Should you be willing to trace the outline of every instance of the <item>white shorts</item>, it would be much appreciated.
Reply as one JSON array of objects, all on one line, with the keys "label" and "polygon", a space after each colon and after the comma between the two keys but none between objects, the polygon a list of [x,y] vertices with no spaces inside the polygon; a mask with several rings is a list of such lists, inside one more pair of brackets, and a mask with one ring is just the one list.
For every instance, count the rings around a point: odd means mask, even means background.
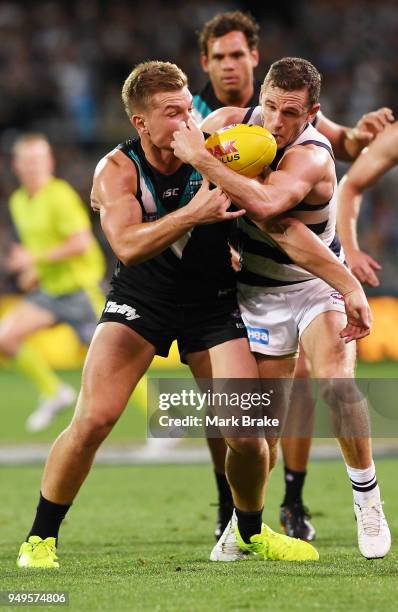
[{"label": "white shorts", "polygon": [[315,279],[304,282],[298,289],[277,293],[273,290],[269,292],[264,287],[254,287],[243,284],[238,284],[238,300],[243,321],[246,325],[251,351],[273,356],[281,356],[297,353],[301,335],[307,327],[319,314],[329,311],[337,311],[345,314],[344,302],[342,296],[335,290],[320,279]]}]

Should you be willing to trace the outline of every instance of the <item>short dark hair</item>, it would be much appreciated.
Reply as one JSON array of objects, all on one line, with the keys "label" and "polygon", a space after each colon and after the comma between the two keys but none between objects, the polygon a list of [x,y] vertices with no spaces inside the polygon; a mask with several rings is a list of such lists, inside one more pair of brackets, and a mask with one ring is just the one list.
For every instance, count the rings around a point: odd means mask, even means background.
[{"label": "short dark hair", "polygon": [[287,91],[291,91],[306,88],[308,92],[309,104],[311,106],[319,101],[321,82],[321,75],[312,63],[302,58],[286,57],[272,64],[263,82],[263,89],[270,83],[279,88]]},{"label": "short dark hair", "polygon": [[200,49],[202,55],[207,56],[208,50],[208,43],[211,38],[218,38],[233,31],[241,31],[245,36],[249,49],[257,48],[259,40],[259,25],[251,15],[238,11],[217,14],[211,19],[205,23],[198,36],[198,41]]},{"label": "short dark hair", "polygon": [[184,72],[176,65],[170,62],[156,61],[147,61],[137,65],[130,74],[125,81],[122,90],[122,100],[127,114],[129,118],[138,110],[142,110],[147,107],[152,96],[158,92],[179,90],[186,86],[188,81]]}]

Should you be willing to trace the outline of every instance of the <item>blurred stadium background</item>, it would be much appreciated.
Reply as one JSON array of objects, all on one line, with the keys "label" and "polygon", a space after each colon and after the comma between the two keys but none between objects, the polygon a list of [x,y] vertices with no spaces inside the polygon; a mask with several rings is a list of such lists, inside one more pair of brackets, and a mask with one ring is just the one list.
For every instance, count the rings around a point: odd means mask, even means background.
[{"label": "blurred stadium background", "polygon": [[[2,85],[0,104],[0,255],[4,255],[12,235],[7,208],[8,197],[17,184],[10,167],[10,148],[15,138],[24,131],[43,131],[55,147],[58,175],[68,180],[79,192],[88,206],[94,166],[100,157],[118,143],[134,135],[120,103],[121,84],[136,63],[146,59],[163,59],[176,62],[189,75],[191,91],[199,89],[207,79],[200,69],[196,35],[206,20],[218,12],[237,9],[249,11],[258,19],[261,29],[261,61],[255,75],[261,80],[270,62],[286,55],[303,56],[312,61],[323,74],[322,110],[334,120],[351,126],[364,112],[385,105],[398,112],[398,13],[395,0],[383,0],[377,3],[370,0],[298,0],[293,3],[281,0],[271,8],[260,7],[257,2],[191,1],[162,2],[157,0],[132,2],[125,0],[48,1],[22,2],[5,0],[0,3],[0,81]],[[397,217],[398,169],[394,169],[366,194],[360,226],[362,247],[383,264],[380,288],[371,291],[376,327],[371,337],[361,343],[361,358],[367,361],[398,360],[398,285],[397,264],[398,230]],[[62,369],[77,370],[81,365],[84,353],[72,331],[63,327],[40,333],[33,340],[54,365]],[[0,265],[0,314],[17,298],[18,291],[13,280]],[[13,421],[17,409],[9,406],[9,392],[14,401],[18,380],[0,370],[2,407]],[[92,215],[96,232],[107,256],[109,280],[115,259],[100,230],[98,217]],[[174,350],[170,360],[156,360],[153,372],[163,369],[174,371],[181,366]],[[8,428],[5,423],[3,438],[14,439],[20,426]],[[392,376],[397,370],[390,364],[376,374]],[[29,404],[29,387],[25,385],[25,396],[17,401]],[[78,375],[71,372],[71,377],[78,383]],[[339,175],[346,167],[339,163]]]},{"label": "blurred stadium background", "polygon": [[[366,111],[388,105],[398,114],[398,13],[396,0],[280,0],[274,3],[179,0],[102,0],[34,1],[0,0],[0,315],[18,299],[17,286],[1,265],[12,236],[7,204],[16,182],[10,167],[10,149],[15,137],[26,131],[43,131],[55,147],[58,175],[68,180],[78,190],[88,207],[93,171],[98,159],[117,144],[133,135],[120,101],[121,84],[136,63],[150,58],[174,61],[188,73],[192,92],[201,87],[206,79],[200,68],[196,32],[216,13],[235,9],[251,11],[261,26],[259,80],[271,62],[285,55],[302,56],[312,61],[323,74],[322,110],[332,119],[351,126]],[[356,548],[351,496],[342,462],[317,461],[311,464],[306,496],[318,530],[322,563],[314,567],[279,564],[228,564],[215,569],[206,561],[212,544],[215,492],[210,465],[189,465],[195,460],[210,461],[204,441],[182,442],[182,466],[106,466],[93,470],[62,532],[62,566],[59,573],[21,576],[14,568],[17,547],[30,522],[42,468],[33,465],[1,466],[0,550],[0,588],[19,590],[70,590],[72,607],[83,610],[220,610],[298,610],[393,609],[397,597],[395,552],[378,565],[362,559]],[[361,343],[360,376],[398,378],[398,322],[397,225],[398,172],[395,168],[366,195],[360,224],[362,247],[384,265],[379,289],[371,293],[376,327],[370,338]],[[29,435],[23,426],[37,399],[29,383],[7,370],[7,363],[0,360],[0,463],[43,463],[49,444],[70,420],[71,410],[65,412],[44,432]],[[146,427],[145,413],[134,398],[104,448],[103,461],[114,463],[141,461]],[[53,365],[62,370],[62,377],[78,388],[84,352],[71,329],[61,326],[31,339]],[[394,536],[397,531],[396,462],[391,458],[378,461],[378,479],[383,485],[387,513]],[[278,465],[267,496],[267,522],[277,530],[278,505],[282,494],[282,468]],[[150,376],[186,375],[175,350],[168,360],[156,359]],[[100,230],[98,218],[92,214],[95,230],[107,256],[109,280],[115,260]],[[323,443],[315,446],[315,457],[336,457],[336,447]],[[397,454],[393,438],[376,445],[378,452]]]}]

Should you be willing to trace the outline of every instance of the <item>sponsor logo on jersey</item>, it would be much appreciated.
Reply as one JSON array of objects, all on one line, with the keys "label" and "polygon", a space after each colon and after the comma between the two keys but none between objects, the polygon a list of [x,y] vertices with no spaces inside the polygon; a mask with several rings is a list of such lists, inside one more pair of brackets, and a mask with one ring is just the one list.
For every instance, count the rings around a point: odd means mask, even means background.
[{"label": "sponsor logo on jersey", "polygon": [[104,312],[113,313],[124,315],[127,320],[130,321],[137,318],[141,318],[139,314],[135,311],[137,310],[126,304],[121,305],[113,301],[108,301],[105,306]]},{"label": "sponsor logo on jersey", "polygon": [[254,327],[246,326],[249,340],[251,343],[255,343],[265,345],[269,345],[269,330],[264,328],[258,328]]},{"label": "sponsor logo on jersey", "polygon": [[172,188],[166,189],[163,193],[163,198],[172,197],[178,196],[180,188],[178,187],[174,187],[176,188]]},{"label": "sponsor logo on jersey", "polygon": [[189,182],[189,186],[190,200],[194,197],[201,186],[202,182],[202,178],[198,179],[190,179]]},{"label": "sponsor logo on jersey", "polygon": [[343,302],[344,304],[344,299],[342,295],[338,292],[335,291],[330,294],[330,298],[331,298],[333,304],[339,304]]}]

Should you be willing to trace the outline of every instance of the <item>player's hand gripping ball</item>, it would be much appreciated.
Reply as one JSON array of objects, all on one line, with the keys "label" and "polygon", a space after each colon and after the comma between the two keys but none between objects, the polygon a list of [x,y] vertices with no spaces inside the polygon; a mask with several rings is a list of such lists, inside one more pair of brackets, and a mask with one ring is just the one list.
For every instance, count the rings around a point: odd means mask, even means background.
[{"label": "player's hand gripping ball", "polygon": [[240,174],[250,178],[256,177],[263,171],[264,167],[269,165],[275,157],[277,150],[277,144],[272,134],[266,129],[260,126],[245,124],[238,124],[222,128],[207,138],[205,145],[211,154],[232,170]]}]

